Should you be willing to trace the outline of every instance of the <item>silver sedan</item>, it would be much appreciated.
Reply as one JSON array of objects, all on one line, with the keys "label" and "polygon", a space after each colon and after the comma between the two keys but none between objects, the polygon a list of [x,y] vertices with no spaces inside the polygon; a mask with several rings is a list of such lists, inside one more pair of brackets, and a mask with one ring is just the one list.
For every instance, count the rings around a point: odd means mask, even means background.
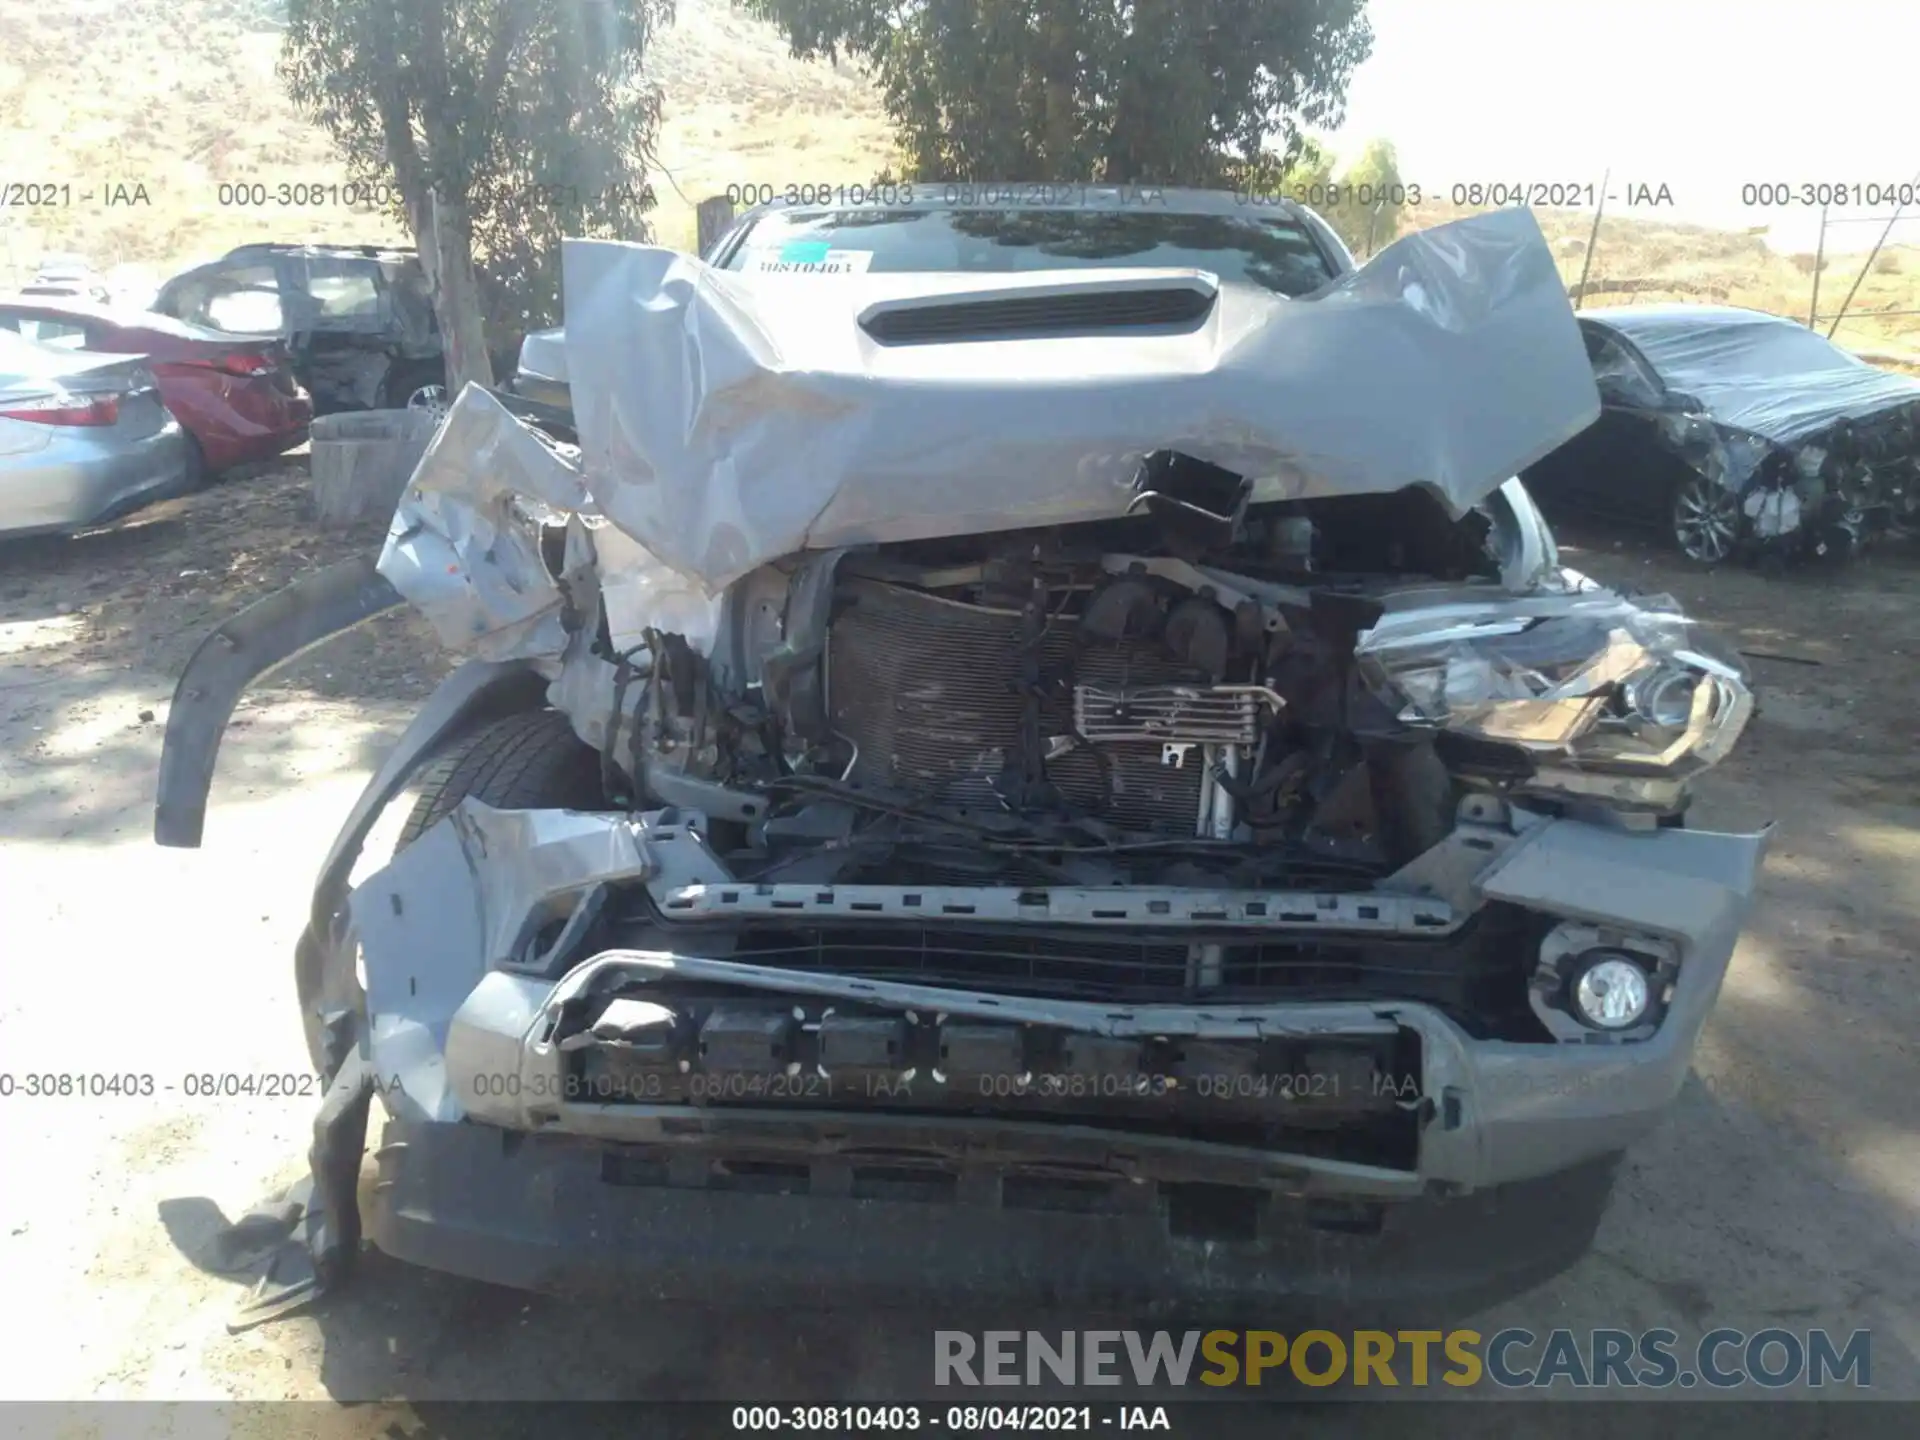
[{"label": "silver sedan", "polygon": [[69,532],[106,523],[154,501],[182,492],[192,484],[191,450],[179,424],[163,405],[153,378],[142,358],[60,349],[0,331],[0,537]]}]

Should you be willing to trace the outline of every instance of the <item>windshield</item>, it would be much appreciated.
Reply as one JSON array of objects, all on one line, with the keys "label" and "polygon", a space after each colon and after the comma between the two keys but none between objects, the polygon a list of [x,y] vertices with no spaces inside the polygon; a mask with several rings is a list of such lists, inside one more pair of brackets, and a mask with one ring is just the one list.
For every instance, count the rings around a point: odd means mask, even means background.
[{"label": "windshield", "polygon": [[725,268],[753,272],[946,272],[1004,274],[1091,268],[1173,267],[1208,271],[1224,283],[1251,284],[1291,298],[1306,295],[1332,279],[1336,271],[1303,226],[1278,218],[1187,213],[999,208],[860,211],[780,211],[759,218],[723,263]]}]

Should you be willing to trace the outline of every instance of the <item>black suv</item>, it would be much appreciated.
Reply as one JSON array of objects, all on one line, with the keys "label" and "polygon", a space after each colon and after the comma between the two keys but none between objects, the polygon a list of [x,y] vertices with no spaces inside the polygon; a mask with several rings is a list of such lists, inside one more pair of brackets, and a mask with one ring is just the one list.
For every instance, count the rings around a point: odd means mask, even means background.
[{"label": "black suv", "polygon": [[414,250],[379,246],[258,243],[237,247],[218,260],[178,274],[162,287],[152,307],[160,313],[218,330],[278,334],[289,344],[296,373],[313,397],[317,413],[376,408],[443,408],[446,402],[444,356],[425,275]]}]

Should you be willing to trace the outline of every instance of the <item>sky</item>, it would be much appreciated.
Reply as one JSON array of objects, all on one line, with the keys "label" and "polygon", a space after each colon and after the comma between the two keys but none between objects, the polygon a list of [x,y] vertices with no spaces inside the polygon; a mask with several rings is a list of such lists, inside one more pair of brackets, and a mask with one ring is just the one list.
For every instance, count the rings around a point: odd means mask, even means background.
[{"label": "sky", "polygon": [[[1771,225],[1770,245],[1787,252],[1814,249],[1820,207],[1743,205],[1741,186],[1768,182],[1901,185],[1920,179],[1920,5],[1910,0],[1823,0],[1817,5],[1762,0],[1368,0],[1376,43],[1350,85],[1345,123],[1329,137],[1344,156],[1377,135],[1394,142],[1405,181],[1447,190],[1455,183],[1593,182],[1611,168],[1609,210],[1733,228]],[[1625,211],[1626,184],[1668,185],[1672,209]],[[1881,227],[1852,223],[1829,227],[1827,249],[1868,249]],[[1920,243],[1920,204],[1893,230],[1892,243]],[[1836,208],[1833,215],[1891,214],[1885,205]]]}]

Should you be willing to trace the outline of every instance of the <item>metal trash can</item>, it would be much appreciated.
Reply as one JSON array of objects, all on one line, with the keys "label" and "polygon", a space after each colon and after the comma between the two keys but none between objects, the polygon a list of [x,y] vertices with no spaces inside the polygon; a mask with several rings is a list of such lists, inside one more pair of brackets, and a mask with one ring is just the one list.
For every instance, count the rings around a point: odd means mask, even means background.
[{"label": "metal trash can", "polygon": [[344,413],[318,417],[311,424],[311,481],[320,523],[344,527],[370,518],[389,518],[437,428],[440,419],[426,410],[395,409]]}]

